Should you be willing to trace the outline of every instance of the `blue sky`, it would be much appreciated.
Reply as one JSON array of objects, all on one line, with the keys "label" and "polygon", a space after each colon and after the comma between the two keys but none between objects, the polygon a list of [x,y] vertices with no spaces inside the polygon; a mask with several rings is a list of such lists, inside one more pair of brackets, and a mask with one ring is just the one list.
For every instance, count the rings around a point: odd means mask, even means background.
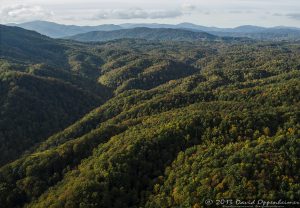
[{"label": "blue sky", "polygon": [[206,26],[233,27],[243,25],[276,26],[280,25],[300,27],[300,0],[201,0],[124,0],[51,0],[47,1],[43,0],[0,0],[0,23],[17,23],[35,20],[44,20],[67,24],[88,25],[129,23],[169,23],[174,24],[184,22],[189,22]]}]

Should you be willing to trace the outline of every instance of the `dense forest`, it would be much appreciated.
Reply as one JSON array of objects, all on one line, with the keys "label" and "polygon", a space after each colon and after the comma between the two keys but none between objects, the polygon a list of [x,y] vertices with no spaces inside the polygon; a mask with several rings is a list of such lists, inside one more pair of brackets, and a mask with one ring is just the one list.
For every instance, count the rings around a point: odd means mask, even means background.
[{"label": "dense forest", "polygon": [[300,126],[299,122],[300,112],[300,43],[295,41],[281,41],[275,42],[238,39],[227,39],[184,41],[125,39],[94,43],[82,43],[69,40],[52,39],[34,32],[15,27],[1,26],[0,49],[0,207],[75,208],[93,207],[114,208],[137,207],[153,208],[170,207],[205,207],[206,199],[279,200],[300,200]]},{"label": "dense forest", "polygon": [[197,31],[192,31],[180,29],[162,28],[154,28],[138,27],[140,28],[126,29],[122,29],[110,31],[92,31],[90,32],[77,34],[69,37],[64,37],[66,38],[79,41],[108,41],[112,40],[125,38],[140,39],[152,40],[187,41],[211,40],[222,39],[221,37],[218,37],[208,33]]}]

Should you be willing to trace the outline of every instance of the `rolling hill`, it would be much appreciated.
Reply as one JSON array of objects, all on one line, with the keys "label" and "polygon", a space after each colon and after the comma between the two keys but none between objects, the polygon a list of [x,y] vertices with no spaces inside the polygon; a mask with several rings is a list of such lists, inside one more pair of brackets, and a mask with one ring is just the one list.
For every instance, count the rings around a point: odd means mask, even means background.
[{"label": "rolling hill", "polygon": [[257,40],[268,41],[288,41],[286,40],[296,41],[300,40],[300,29],[296,28],[283,27],[265,28],[250,26],[243,26],[245,27],[240,27],[230,30],[219,31],[217,32],[212,31],[211,34],[218,35],[218,36],[239,37],[245,37]]},{"label": "rolling hill", "polygon": [[112,40],[129,38],[136,39],[156,40],[167,41],[189,41],[210,40],[214,40],[219,39],[215,36],[204,32],[194,32],[186,30],[177,29],[163,28],[135,28],[131,29],[126,29],[111,31],[95,31],[76,35],[69,37],[65,38],[80,41],[107,41]]},{"label": "rolling hill", "polygon": [[[85,207],[121,208],[132,207],[159,208],[176,207],[203,207],[207,199],[213,200],[213,207],[217,207],[215,199],[231,199],[276,201],[280,200],[293,201],[299,199],[300,145],[299,135],[300,56],[299,43],[292,41],[278,42],[210,41],[210,37],[200,41],[178,41],[177,33],[174,41],[163,41],[139,39],[125,39],[94,43],[84,43],[68,40],[54,40],[33,32],[13,27],[2,27],[9,41],[1,50],[0,93],[0,154],[5,160],[0,167],[0,206],[8,208]],[[146,35],[150,33],[161,38],[161,30],[146,29]],[[24,47],[19,45],[20,39],[32,46]],[[54,49],[65,56],[52,55]],[[192,36],[199,33],[188,32]]]}]

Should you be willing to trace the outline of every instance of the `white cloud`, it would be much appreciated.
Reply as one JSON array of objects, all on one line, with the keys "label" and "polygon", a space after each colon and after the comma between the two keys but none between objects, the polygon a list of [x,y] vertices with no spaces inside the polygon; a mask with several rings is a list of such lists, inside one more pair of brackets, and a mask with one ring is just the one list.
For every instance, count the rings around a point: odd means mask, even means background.
[{"label": "white cloud", "polygon": [[232,14],[251,14],[256,12],[252,10],[251,10],[230,10],[229,13]]},{"label": "white cloud", "polygon": [[292,19],[299,20],[300,20],[300,13],[290,13],[286,15],[288,17]]},{"label": "white cloud", "polygon": [[[154,0],[150,1],[142,0],[51,0],[0,0],[0,23],[19,22],[24,22],[37,19],[46,20],[67,24],[93,25],[104,24],[116,24],[132,22],[137,23],[145,22],[148,23],[169,23],[174,24],[182,22],[189,22],[209,26],[232,27],[247,24],[257,24],[263,26],[270,26],[283,25],[300,27],[299,22],[300,0],[233,0],[229,1],[223,0]],[[264,19],[260,19],[263,14]],[[55,12],[54,16],[51,11]]]},{"label": "white cloud", "polygon": [[99,10],[91,19],[95,20],[110,19],[161,19],[178,17],[183,15],[183,14],[181,10],[146,10],[139,8],[132,8],[128,9],[121,9],[103,10]]},{"label": "white cloud", "polygon": [[21,22],[35,20],[41,20],[46,19],[52,16],[54,12],[47,11],[43,8],[39,6],[30,5],[18,4],[16,5],[12,5],[1,7],[0,6],[0,11],[1,21],[6,22]]},{"label": "white cloud", "polygon": [[192,11],[196,9],[196,6],[194,4],[188,3],[183,3],[182,6],[181,5],[183,11]]}]

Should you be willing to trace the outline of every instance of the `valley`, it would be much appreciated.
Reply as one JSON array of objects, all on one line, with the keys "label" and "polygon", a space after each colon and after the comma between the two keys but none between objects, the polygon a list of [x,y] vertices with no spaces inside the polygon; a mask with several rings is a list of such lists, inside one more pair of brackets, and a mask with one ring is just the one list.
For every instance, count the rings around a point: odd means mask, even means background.
[{"label": "valley", "polygon": [[300,46],[297,40],[276,41],[272,40],[263,41],[241,37],[220,37],[213,34],[176,29],[150,29],[140,28],[78,34],[69,39],[55,39],[22,28],[1,25],[0,70],[0,207],[58,207],[145,207],[149,208],[168,207],[203,207],[206,199],[233,199],[296,200],[300,198],[300,164],[299,113],[300,77]]}]

